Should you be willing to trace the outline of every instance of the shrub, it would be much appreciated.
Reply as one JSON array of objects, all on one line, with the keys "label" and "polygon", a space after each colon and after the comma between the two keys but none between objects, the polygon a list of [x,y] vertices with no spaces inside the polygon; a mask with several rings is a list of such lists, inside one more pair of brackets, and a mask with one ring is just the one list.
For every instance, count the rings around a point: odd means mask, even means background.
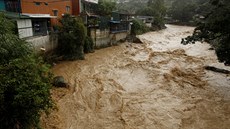
[{"label": "shrub", "polygon": [[135,19],[131,22],[133,22],[131,29],[131,34],[134,35],[139,35],[147,32],[151,30],[141,21],[136,19]]},{"label": "shrub", "polygon": [[1,92],[0,99],[0,106],[1,104],[0,113],[1,118],[0,123],[1,123],[0,128],[9,129],[19,128],[20,129],[29,129],[33,127],[39,127],[39,122],[41,111],[46,111],[52,107],[52,100],[50,96],[51,82],[51,75],[48,70],[48,66],[44,65],[41,59],[37,59],[32,56],[27,56],[27,57],[15,59],[10,61],[8,65],[0,66],[0,85],[1,83],[0,92]]},{"label": "shrub", "polygon": [[91,37],[87,36],[85,40],[84,47],[84,52],[87,53],[94,52],[94,43]]},{"label": "shrub", "polygon": [[23,40],[19,39],[17,35],[15,35],[15,31],[14,30],[15,26],[14,25],[10,20],[6,19],[6,17],[2,14],[0,12],[0,56],[0,64],[3,64],[8,63],[9,60],[21,57],[22,56],[27,55],[32,53],[32,51],[27,44]]},{"label": "shrub", "polygon": [[59,54],[63,55],[65,59],[70,60],[80,59],[84,59],[84,54],[83,49],[84,51],[83,45],[84,47],[84,42],[86,35],[86,29],[83,23],[75,18],[72,17],[68,14],[66,14],[60,21],[61,25],[62,25],[60,30],[59,37],[58,48]]}]

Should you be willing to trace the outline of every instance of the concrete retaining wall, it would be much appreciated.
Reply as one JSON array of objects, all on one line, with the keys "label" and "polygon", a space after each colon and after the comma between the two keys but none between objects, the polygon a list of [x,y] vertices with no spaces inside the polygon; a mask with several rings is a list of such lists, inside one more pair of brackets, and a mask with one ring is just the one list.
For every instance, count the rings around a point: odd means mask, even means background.
[{"label": "concrete retaining wall", "polygon": [[[93,29],[91,29],[90,34],[91,32],[91,36],[95,44],[95,47],[98,48],[109,46],[116,44],[121,40],[126,38],[128,34],[128,32],[123,32],[113,33],[113,34],[109,32],[111,31],[107,30],[101,30],[97,29],[95,34],[95,30]],[[95,39],[95,35],[96,33],[96,37]]]},{"label": "concrete retaining wall", "polygon": [[46,52],[48,52],[54,50],[56,47],[57,49],[58,41],[57,35],[53,34],[52,35],[48,35],[44,36],[32,37],[25,40],[30,43],[31,43],[32,47],[34,48],[36,52],[40,52],[42,47],[43,48],[44,48]]},{"label": "concrete retaining wall", "polygon": [[[96,48],[100,48],[109,46],[117,44],[119,41],[126,38],[128,34],[128,32],[121,32],[112,34],[108,31],[110,30],[104,30],[102,31],[98,29],[96,31],[96,40],[95,37],[95,31],[93,28],[91,31],[91,36],[94,42]],[[34,48],[36,52],[40,52],[42,47],[47,52],[51,51],[57,48],[58,42],[58,36],[55,34],[51,34],[53,35],[39,36],[35,37],[31,37],[25,40],[30,43],[31,43],[32,47]]]}]

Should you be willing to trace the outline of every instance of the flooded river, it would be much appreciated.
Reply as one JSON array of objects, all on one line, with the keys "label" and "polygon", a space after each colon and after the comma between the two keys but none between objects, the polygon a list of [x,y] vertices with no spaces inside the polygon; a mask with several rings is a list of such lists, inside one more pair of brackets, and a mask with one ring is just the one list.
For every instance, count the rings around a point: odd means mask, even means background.
[{"label": "flooded river", "polygon": [[180,44],[181,38],[191,34],[194,28],[190,27],[182,26],[167,25],[167,29],[156,32],[151,32],[138,37],[144,42],[143,44],[125,43],[113,47],[97,50],[95,53],[86,55],[86,60],[70,62],[63,62],[57,65],[53,68],[53,72],[57,75],[64,76],[70,84],[71,89],[55,89],[52,91],[53,97],[57,104],[57,110],[53,111],[48,117],[42,116],[42,124],[44,128],[49,129],[230,129],[230,79],[228,75],[216,73],[204,70],[204,65],[209,65],[230,70],[230,68],[218,63],[214,51],[208,49],[211,47],[205,43],[198,43],[194,45],[187,45],[185,46]]}]

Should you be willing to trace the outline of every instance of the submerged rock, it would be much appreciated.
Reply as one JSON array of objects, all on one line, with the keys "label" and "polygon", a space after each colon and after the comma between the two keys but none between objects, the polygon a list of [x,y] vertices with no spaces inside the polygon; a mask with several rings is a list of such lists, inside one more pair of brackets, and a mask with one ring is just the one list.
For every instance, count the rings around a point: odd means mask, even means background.
[{"label": "submerged rock", "polygon": [[65,81],[65,80],[63,76],[56,76],[55,78],[54,76],[53,83],[52,82],[53,86],[58,87],[63,87],[68,88],[68,85]]}]

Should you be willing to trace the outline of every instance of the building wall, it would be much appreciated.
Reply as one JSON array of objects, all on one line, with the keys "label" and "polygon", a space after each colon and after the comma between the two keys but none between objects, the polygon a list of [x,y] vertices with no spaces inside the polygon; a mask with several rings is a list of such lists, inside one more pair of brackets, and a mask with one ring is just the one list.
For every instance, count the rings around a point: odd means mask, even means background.
[{"label": "building wall", "polygon": [[[53,25],[58,24],[58,18],[61,18],[63,14],[67,13],[72,14],[73,11],[72,0],[21,0],[21,11],[22,13],[39,14],[51,14],[49,15],[54,16],[54,10],[57,10],[58,12],[58,16],[56,18],[52,18],[51,20],[51,24]],[[70,7],[69,11],[66,10],[66,6],[68,6]],[[37,3],[40,3],[40,5],[35,4]]]},{"label": "building wall", "polygon": [[81,0],[72,0],[72,11],[73,15],[78,16],[80,13],[80,8]]}]

